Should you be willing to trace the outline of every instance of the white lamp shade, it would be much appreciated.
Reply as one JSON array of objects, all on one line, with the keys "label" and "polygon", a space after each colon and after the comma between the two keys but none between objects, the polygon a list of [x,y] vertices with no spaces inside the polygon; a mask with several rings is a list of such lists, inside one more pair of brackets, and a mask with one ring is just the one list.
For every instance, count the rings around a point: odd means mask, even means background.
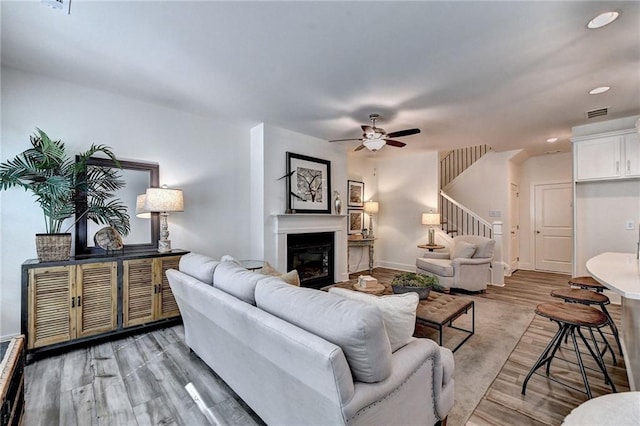
[{"label": "white lamp shade", "polygon": [[440,223],[440,215],[437,213],[423,213],[422,216],[422,224],[425,225],[439,225]]},{"label": "white lamp shade", "polygon": [[150,212],[179,212],[184,211],[183,191],[179,189],[172,189],[162,187],[164,188],[147,188],[144,206],[144,210]]},{"label": "white lamp shade", "polygon": [[146,194],[141,194],[137,196],[136,201],[136,217],[141,218],[147,219],[151,218],[151,214],[149,211],[145,211],[144,207],[145,205],[146,198]]},{"label": "white lamp shade", "polygon": [[366,201],[364,205],[364,211],[369,214],[374,214],[378,213],[379,209],[379,203],[375,201]]}]

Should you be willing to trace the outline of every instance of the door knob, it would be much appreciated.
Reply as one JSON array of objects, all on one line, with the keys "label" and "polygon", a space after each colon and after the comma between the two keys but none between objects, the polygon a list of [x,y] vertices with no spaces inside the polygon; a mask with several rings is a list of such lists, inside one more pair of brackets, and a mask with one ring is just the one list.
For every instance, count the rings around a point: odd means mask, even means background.
[{"label": "door knob", "polygon": [[536,230],[536,233],[539,234],[540,234],[540,231]]}]

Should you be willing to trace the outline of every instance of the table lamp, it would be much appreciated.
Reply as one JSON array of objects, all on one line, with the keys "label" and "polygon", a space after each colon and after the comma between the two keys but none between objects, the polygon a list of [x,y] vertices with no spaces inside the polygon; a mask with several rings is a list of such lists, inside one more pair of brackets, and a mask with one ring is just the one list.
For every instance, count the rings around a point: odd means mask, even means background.
[{"label": "table lamp", "polygon": [[434,234],[434,225],[440,225],[440,216],[438,213],[434,213],[431,211],[428,213],[422,213],[422,225],[429,225],[428,234],[428,245],[435,245]]},{"label": "table lamp", "polygon": [[136,217],[146,219],[150,219],[151,217],[151,212],[145,210],[144,208],[146,200],[146,192],[145,194],[141,194],[137,196],[136,201]]},{"label": "table lamp", "polygon": [[375,201],[367,201],[364,205],[364,212],[368,214],[369,216],[369,233],[368,237],[370,238],[374,238],[372,218],[374,214],[378,213],[379,209],[379,203]]},{"label": "table lamp", "polygon": [[158,252],[163,253],[171,251],[171,242],[168,238],[169,236],[167,216],[169,212],[180,212],[184,211],[184,203],[182,190],[169,188],[165,185],[161,188],[148,188],[146,192],[145,201],[143,210],[147,212],[156,212],[160,213],[161,223],[160,239],[158,242]]}]

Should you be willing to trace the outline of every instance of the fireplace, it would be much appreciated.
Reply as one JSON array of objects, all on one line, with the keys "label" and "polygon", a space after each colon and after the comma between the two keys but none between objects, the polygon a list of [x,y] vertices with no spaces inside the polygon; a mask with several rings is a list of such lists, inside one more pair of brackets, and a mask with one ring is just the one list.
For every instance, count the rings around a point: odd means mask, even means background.
[{"label": "fireplace", "polygon": [[297,269],[302,287],[320,288],[324,286],[334,284],[334,232],[322,232],[318,233],[287,234],[287,270]]}]

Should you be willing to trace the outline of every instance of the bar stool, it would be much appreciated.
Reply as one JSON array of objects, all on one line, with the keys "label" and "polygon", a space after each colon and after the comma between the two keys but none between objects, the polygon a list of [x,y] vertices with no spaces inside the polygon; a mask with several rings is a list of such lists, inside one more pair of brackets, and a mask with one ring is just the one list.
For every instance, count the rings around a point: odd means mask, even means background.
[{"label": "bar stool", "polygon": [[573,286],[577,286],[582,289],[591,290],[601,293],[608,288],[590,276],[580,276],[578,277],[573,277],[568,281],[569,285]]},{"label": "bar stool", "polygon": [[[555,289],[551,292],[551,296],[561,298],[566,302],[573,303],[578,303],[589,306],[592,305],[598,305],[607,318],[613,335],[615,339],[621,356],[622,356],[622,350],[618,330],[613,319],[605,306],[611,303],[606,295],[589,290],[570,288]],[[608,343],[600,329],[598,329],[604,340],[612,355],[614,364],[617,364],[614,352]]]},{"label": "bar stool", "polygon": [[[551,362],[560,346],[565,335],[570,335],[588,398],[592,398],[591,392],[576,337],[577,332],[604,375],[605,383],[610,385],[613,392],[616,392],[615,385],[607,372],[606,367],[597,346],[592,328],[598,329],[608,324],[608,320],[602,311],[590,306],[586,306],[556,302],[538,304],[534,313],[556,322],[560,327],[527,375],[522,386],[522,394],[525,394],[527,383],[536,370],[546,364],[546,375],[549,379],[565,386],[571,386],[549,377]],[[582,332],[582,328],[587,328],[595,348],[595,353]]]}]

